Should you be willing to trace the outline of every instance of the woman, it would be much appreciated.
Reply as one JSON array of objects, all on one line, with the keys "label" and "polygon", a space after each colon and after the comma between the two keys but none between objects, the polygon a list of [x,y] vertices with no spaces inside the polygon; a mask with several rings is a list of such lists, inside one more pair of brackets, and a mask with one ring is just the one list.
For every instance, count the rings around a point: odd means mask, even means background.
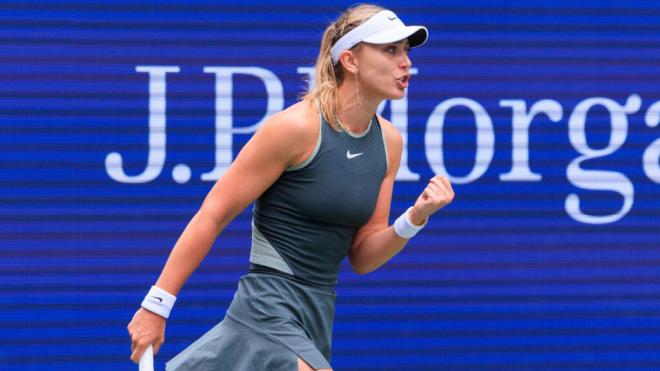
[{"label": "woman", "polygon": [[410,238],[423,227],[431,214],[452,201],[454,194],[447,178],[434,176],[411,208],[388,227],[391,194],[402,151],[402,138],[390,122],[375,114],[382,100],[402,98],[410,77],[409,48],[423,44],[429,36],[425,27],[405,26],[393,12],[371,5],[360,5],[346,11],[325,30],[317,62],[315,85],[300,102],[271,117],[245,145],[228,171],[215,185],[178,240],[159,278],[128,326],[132,341],[132,360],[136,363],[149,344],[153,344],[156,352],[164,340],[165,321],[180,289],[205,256],[216,237],[240,212],[255,200],[250,272],[240,280],[238,289],[223,321],[169,362],[166,368],[181,370],[295,370],[330,369],[330,347],[335,295],[333,290],[341,261],[347,254],[354,270],[360,275],[375,270],[402,249]]}]

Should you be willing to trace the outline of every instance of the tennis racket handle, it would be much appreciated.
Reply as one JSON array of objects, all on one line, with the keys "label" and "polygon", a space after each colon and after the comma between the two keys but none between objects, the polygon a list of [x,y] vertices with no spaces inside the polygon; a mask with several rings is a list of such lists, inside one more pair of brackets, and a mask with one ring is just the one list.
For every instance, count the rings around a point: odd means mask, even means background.
[{"label": "tennis racket handle", "polygon": [[141,357],[139,361],[139,371],[154,371],[153,349],[153,345],[149,345]]}]

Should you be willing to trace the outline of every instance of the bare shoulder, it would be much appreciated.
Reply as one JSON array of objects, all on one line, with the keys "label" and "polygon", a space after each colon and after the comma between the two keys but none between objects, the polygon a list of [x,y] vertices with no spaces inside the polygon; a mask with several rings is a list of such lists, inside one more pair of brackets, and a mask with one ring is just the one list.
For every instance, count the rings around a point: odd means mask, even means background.
[{"label": "bare shoulder", "polygon": [[381,130],[383,131],[384,135],[389,151],[398,158],[400,158],[400,154],[402,150],[403,141],[400,133],[392,123],[388,120],[379,115],[378,114],[378,119],[381,125]]},{"label": "bare shoulder", "polygon": [[280,147],[289,151],[290,165],[298,163],[313,151],[319,131],[318,114],[309,101],[301,101],[270,117],[264,125],[256,132],[267,141],[275,143]]},{"label": "bare shoulder", "polygon": [[309,124],[318,119],[318,114],[313,108],[311,104],[307,101],[301,101],[277,113],[272,116],[265,125],[266,126],[271,125],[274,129],[286,131],[289,135],[300,136],[305,136],[310,135],[317,131],[317,127]]}]

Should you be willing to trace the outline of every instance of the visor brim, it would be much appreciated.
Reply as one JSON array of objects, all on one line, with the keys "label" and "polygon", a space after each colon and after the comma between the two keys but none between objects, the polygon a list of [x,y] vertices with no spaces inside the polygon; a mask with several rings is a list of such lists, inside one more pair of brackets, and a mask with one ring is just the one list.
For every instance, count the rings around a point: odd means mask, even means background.
[{"label": "visor brim", "polygon": [[423,26],[406,26],[402,28],[391,29],[371,35],[361,41],[372,44],[384,44],[396,42],[407,38],[409,41],[409,46],[412,48],[423,45],[428,40],[428,30]]}]

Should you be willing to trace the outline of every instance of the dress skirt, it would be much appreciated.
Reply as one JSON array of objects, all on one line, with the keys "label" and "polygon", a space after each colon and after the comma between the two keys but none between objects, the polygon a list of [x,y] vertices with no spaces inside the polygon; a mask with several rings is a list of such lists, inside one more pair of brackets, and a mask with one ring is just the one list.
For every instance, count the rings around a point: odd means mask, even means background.
[{"label": "dress skirt", "polygon": [[331,340],[335,300],[336,296],[332,288],[313,286],[281,275],[252,272],[240,279],[238,289],[223,320],[166,364],[166,370],[215,370],[220,371],[297,370],[297,358],[301,358],[314,369],[331,368],[330,364]]}]

